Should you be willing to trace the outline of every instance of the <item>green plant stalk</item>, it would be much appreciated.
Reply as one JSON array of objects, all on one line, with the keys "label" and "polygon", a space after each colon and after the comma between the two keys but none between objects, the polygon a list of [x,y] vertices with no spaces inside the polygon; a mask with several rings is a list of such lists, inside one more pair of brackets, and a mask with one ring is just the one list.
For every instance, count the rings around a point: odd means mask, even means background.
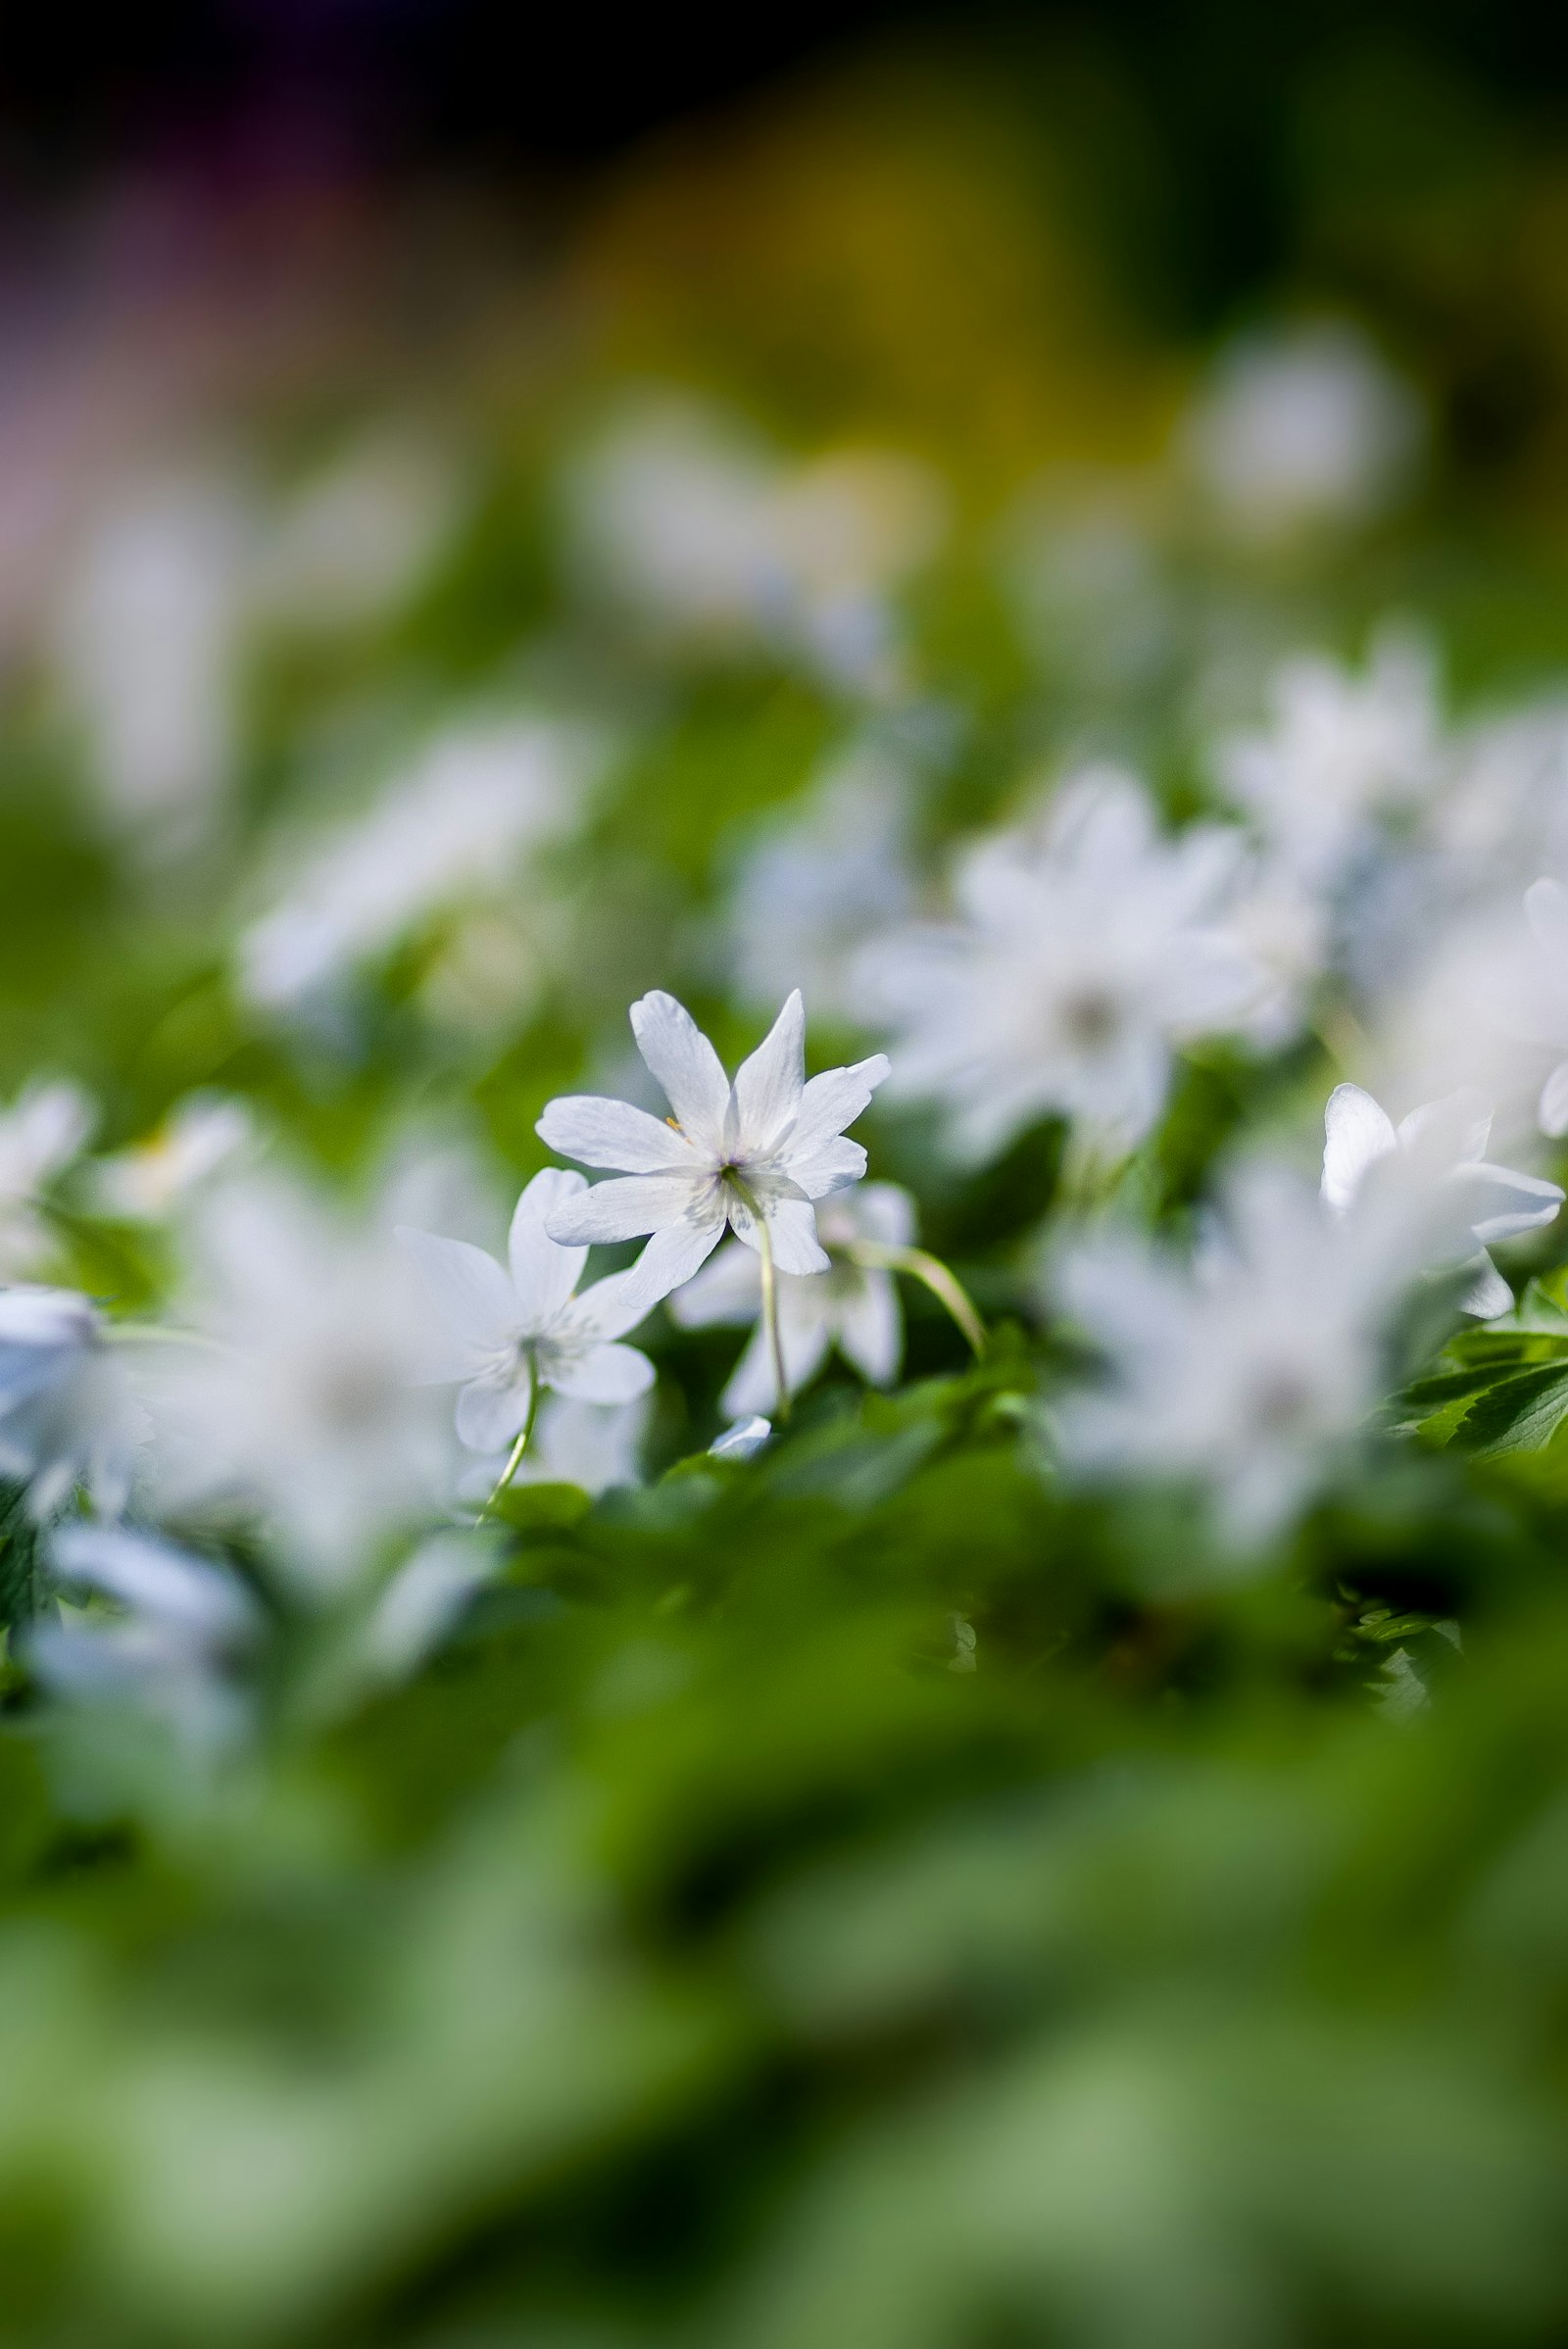
[{"label": "green plant stalk", "polygon": [[863,1268],[901,1272],[919,1281],[938,1298],[961,1332],[977,1359],[983,1358],[987,1344],[986,1331],[975,1306],[958,1280],[940,1259],[919,1248],[887,1246],[870,1241],[855,1241],[847,1249],[851,1260]]},{"label": "green plant stalk", "polygon": [[511,1484],[530,1443],[542,1395],[542,1387],[535,1368],[530,1364],[530,1397],[525,1422],[513,1446],[500,1477],[479,1513],[476,1523],[483,1524],[493,1513],[500,1499]]}]

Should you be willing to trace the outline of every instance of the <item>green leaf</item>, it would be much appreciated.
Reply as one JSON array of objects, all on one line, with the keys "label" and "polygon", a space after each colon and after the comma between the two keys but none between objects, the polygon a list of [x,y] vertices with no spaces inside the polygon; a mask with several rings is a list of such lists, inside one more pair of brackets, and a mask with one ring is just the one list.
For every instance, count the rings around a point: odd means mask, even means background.
[{"label": "green leaf", "polygon": [[573,1529],[592,1510],[592,1497],[580,1488],[567,1482],[512,1485],[496,1500],[490,1513],[515,1530],[528,1534],[553,1534]]},{"label": "green leaf", "polygon": [[1464,1418],[1461,1433],[1467,1446],[1473,1445],[1482,1456],[1497,1456],[1510,1451],[1539,1449],[1548,1442],[1568,1413],[1568,1368],[1555,1364],[1528,1368],[1503,1379],[1480,1397]]}]

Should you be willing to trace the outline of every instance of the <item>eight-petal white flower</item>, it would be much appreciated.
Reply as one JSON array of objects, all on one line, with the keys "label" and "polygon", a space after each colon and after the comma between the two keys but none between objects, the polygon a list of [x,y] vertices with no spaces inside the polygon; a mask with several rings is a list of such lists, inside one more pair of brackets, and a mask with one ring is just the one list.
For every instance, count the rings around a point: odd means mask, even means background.
[{"label": "eight-petal white flower", "polygon": [[714,1249],[728,1225],[747,1246],[760,1252],[762,1224],[779,1273],[826,1272],[829,1260],[818,1242],[813,1202],[858,1181],[865,1171],[865,1150],[842,1133],[864,1109],[890,1067],[884,1054],[804,1080],[804,1001],[793,992],[764,1042],[741,1065],[732,1087],[712,1046],[678,1001],[656,990],[631,1006],[631,1023],[643,1059],[662,1085],[676,1115],[666,1124],[626,1102],[584,1095],[550,1102],[535,1129],[550,1147],[594,1166],[627,1170],[620,1179],[567,1196],[546,1216],[549,1234],[567,1247],[654,1236],[629,1276],[650,1306],[689,1278]]},{"label": "eight-petal white flower", "polygon": [[509,1271],[471,1244],[401,1227],[398,1235],[411,1250],[449,1343],[438,1364],[426,1372],[430,1384],[464,1381],[457,1408],[457,1432],[465,1446],[481,1453],[496,1452],[512,1443],[528,1422],[536,1385],[580,1401],[599,1404],[627,1403],[652,1386],[655,1368],[642,1352],[616,1342],[648,1314],[652,1300],[622,1273],[575,1294],[588,1252],[585,1246],[560,1246],[548,1236],[547,1219],[588,1191],[584,1176],[550,1168],[534,1177],[519,1198],[509,1236]]},{"label": "eight-petal white flower", "polygon": [[1369,1276],[1366,1259],[1302,1183],[1276,1170],[1252,1168],[1233,1185],[1228,1213],[1189,1270],[1132,1236],[1098,1238],[1069,1252],[1059,1267],[1056,1286],[1068,1309],[1105,1355],[1114,1377],[1109,1388],[1070,1398],[1059,1420],[1064,1456],[1087,1474],[1194,1480],[1211,1491],[1222,1531],[1244,1547],[1278,1531],[1317,1487],[1327,1462],[1351,1439],[1382,1389],[1385,1367],[1383,1334],[1396,1289]]},{"label": "eight-petal white flower", "polygon": [[[893,1248],[906,1248],[913,1239],[913,1201],[899,1185],[869,1182],[845,1197],[828,1200],[818,1212],[818,1234],[829,1252],[831,1268],[827,1273],[780,1276],[778,1301],[779,1337],[788,1389],[792,1395],[808,1383],[833,1346],[873,1385],[888,1386],[897,1374],[902,1350],[902,1321],[893,1276],[886,1270],[857,1264],[846,1251],[858,1239]],[[732,1417],[742,1417],[773,1404],[776,1392],[771,1346],[760,1313],[760,1264],[756,1254],[732,1242],[712,1257],[671,1303],[672,1317],[685,1328],[757,1321],[758,1326],[720,1396],[721,1407]]]},{"label": "eight-petal white flower", "polygon": [[1080,775],[1055,797],[1041,828],[995,834],[967,853],[956,871],[957,923],[916,925],[873,944],[858,966],[869,1001],[898,1032],[897,1088],[945,1104],[955,1153],[974,1161],[991,1156],[1033,1120],[1054,1111],[1078,1119],[1102,1146],[1131,1150],[1154,1122],[1166,1097],[1174,1046],[1186,1037],[1239,1026],[1263,991],[1265,974],[1219,925],[1220,908],[1239,869],[1240,835],[1219,826],[1197,826],[1172,841],[1160,838],[1148,795],[1130,775],[1102,767]]},{"label": "eight-petal white flower", "polygon": [[1464,1266],[1476,1276],[1461,1304],[1465,1311],[1490,1319],[1512,1308],[1513,1294],[1487,1254],[1489,1245],[1551,1223],[1565,1199],[1558,1185],[1483,1160],[1493,1117],[1491,1104],[1469,1088],[1415,1109],[1396,1128],[1382,1106],[1358,1085],[1342,1083],[1327,1102],[1321,1195],[1332,1211],[1363,1224],[1368,1247],[1408,1262],[1412,1270]]}]

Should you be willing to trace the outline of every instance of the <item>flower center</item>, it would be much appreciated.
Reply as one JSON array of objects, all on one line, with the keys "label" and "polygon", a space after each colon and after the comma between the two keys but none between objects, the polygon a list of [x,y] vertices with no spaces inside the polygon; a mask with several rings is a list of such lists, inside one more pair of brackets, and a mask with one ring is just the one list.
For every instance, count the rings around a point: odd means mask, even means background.
[{"label": "flower center", "polygon": [[1252,1392],[1250,1415],[1256,1431],[1263,1435],[1285,1435],[1307,1416],[1314,1399],[1311,1385],[1298,1373],[1283,1366],[1262,1373]]},{"label": "flower center", "polygon": [[1108,990],[1091,986],[1068,995],[1063,1001],[1060,1011],[1060,1024],[1070,1044],[1083,1052],[1102,1051],[1113,1041],[1121,1026],[1120,1004]]}]

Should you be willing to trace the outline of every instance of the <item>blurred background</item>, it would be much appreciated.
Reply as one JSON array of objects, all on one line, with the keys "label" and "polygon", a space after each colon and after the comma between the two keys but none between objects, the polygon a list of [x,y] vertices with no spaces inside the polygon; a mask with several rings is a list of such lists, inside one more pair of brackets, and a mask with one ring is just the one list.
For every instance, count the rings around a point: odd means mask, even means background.
[{"label": "blurred background", "polygon": [[[763,11],[726,27],[467,0],[152,0],[110,21],[34,9],[0,48],[0,1277],[69,1282],[133,1318],[176,1291],[180,1217],[213,1175],[267,1151],[362,1211],[497,1245],[554,1094],[639,1091],[625,1005],[651,986],[679,993],[732,1063],[802,982],[815,1066],[872,1049],[851,963],[866,937],[939,905],[950,849],[1085,761],[1134,766],[1173,823],[1246,803],[1217,748],[1333,702],[1386,839],[1248,917],[1281,986],[1274,1026],[1193,1052],[1137,1180],[1151,1220],[1182,1226],[1244,1123],[1315,1168],[1329,1085],[1396,1066],[1413,1101],[1460,1076],[1474,966],[1428,951],[1568,860],[1568,21],[1511,0]],[[350,1667],[303,1597],[233,1548],[277,1618],[231,1776],[106,1706],[40,1716],[10,1656],[0,1670],[0,2339],[37,2348],[1015,2349],[1562,2339],[1568,2180],[1561,1462],[1498,1494],[1434,1450],[1337,1489],[1277,1574],[1214,1581],[1198,1523],[1135,1493],[1085,1503],[1045,1475],[1033,1335],[1004,1337],[971,1385],[863,1397],[848,1372],[746,1488],[705,1465],[736,1337],[657,1324],[650,1420],[566,1449],[451,1653],[416,1672],[442,1606]],[[1031,1252],[1062,1173],[1060,1117],[956,1165],[928,1116],[877,1106],[864,1132],[991,1319],[1041,1322]],[[963,1348],[924,1295],[909,1299],[910,1373],[956,1374]],[[1504,1136],[1535,1133],[1535,1090],[1485,1066]],[[351,1496],[382,1533],[383,1452]]]}]

